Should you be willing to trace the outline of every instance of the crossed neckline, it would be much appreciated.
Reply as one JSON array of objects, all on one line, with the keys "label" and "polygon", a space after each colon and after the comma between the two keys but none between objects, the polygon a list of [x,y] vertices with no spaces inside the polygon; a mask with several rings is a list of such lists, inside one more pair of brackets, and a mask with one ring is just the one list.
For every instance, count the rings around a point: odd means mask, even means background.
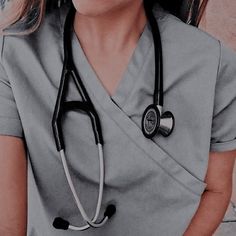
[{"label": "crossed neckline", "polygon": [[[141,78],[140,73],[145,65],[145,59],[148,54],[153,48],[153,40],[150,26],[147,21],[137,42],[134,50],[123,73],[122,77],[119,81],[114,93],[111,96],[107,91],[90,63],[83,49],[79,39],[75,32],[74,27],[72,30],[71,45],[72,43],[72,53],[74,64],[86,88],[91,91],[96,98],[100,104],[104,104],[105,100],[117,105],[121,108],[125,106],[126,102],[128,100],[129,96],[134,88],[138,83]],[[153,7],[155,18],[160,22],[169,14],[158,4]],[[63,31],[63,24],[62,19],[65,20],[67,11],[63,12],[63,17],[61,17],[62,11],[60,11],[61,25]]]}]

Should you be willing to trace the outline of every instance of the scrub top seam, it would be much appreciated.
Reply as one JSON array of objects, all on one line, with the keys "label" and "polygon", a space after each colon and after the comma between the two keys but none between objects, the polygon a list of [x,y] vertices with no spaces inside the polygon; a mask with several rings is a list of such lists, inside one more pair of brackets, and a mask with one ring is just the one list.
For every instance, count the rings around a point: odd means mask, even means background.
[{"label": "scrub top seam", "polygon": [[5,41],[5,35],[3,35],[2,38],[1,50],[0,61],[1,65],[0,65],[2,68],[5,74],[7,81],[5,81],[1,79],[0,78],[0,82],[4,83],[6,85],[11,88],[12,88],[9,77],[8,76],[3,64],[4,63],[3,60],[4,49]]},{"label": "scrub top seam", "polygon": [[227,151],[236,149],[236,137],[234,139],[230,140],[229,140],[222,142],[211,143],[210,147],[210,151],[222,152]]},{"label": "scrub top seam", "polygon": [[[219,49],[219,53],[218,64],[216,77],[214,87],[214,99],[215,101],[216,91],[216,86],[219,79],[219,75],[222,63],[222,54],[221,43],[218,39],[217,42],[218,40]],[[212,123],[215,116],[216,117],[222,110],[219,110],[217,114],[214,114],[214,106],[215,102],[213,102],[212,117]]]},{"label": "scrub top seam", "polygon": [[221,44],[220,40],[217,40],[218,44],[218,62],[216,76],[214,83],[214,90],[213,88],[214,93],[213,100],[212,104],[213,104],[211,111],[211,117],[210,134],[209,147],[209,151],[213,150],[211,148],[213,144],[214,144],[216,143],[212,142],[211,138],[211,134],[212,130],[213,120],[216,115],[214,113],[214,106],[215,102],[214,102],[216,94],[216,85],[219,75],[221,64]]},{"label": "scrub top seam", "polygon": [[[1,79],[0,80],[0,82],[11,88],[11,86],[10,83],[7,82]],[[4,69],[4,68],[3,68]],[[5,71],[5,70],[4,71]]]},{"label": "scrub top seam", "polygon": [[216,40],[218,41],[219,49],[219,54],[218,65],[217,70],[216,83],[218,80],[220,71],[222,63],[222,48],[220,40]]},{"label": "scrub top seam", "polygon": [[3,62],[3,51],[5,39],[5,38],[4,34],[2,37],[1,35],[2,39],[1,50],[0,59],[1,65]]}]

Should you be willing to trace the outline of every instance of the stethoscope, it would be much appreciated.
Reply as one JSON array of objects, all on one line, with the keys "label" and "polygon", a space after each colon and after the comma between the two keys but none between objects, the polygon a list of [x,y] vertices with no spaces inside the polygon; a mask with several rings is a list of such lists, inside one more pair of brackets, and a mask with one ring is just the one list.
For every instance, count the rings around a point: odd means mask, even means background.
[{"label": "stethoscope", "polygon": [[[77,206],[85,223],[83,226],[76,226],[72,225],[67,221],[60,217],[55,218],[53,224],[54,228],[66,230],[68,229],[75,230],[85,230],[91,227],[97,228],[102,226],[116,213],[116,205],[110,204],[106,207],[103,218],[98,221],[102,200],[104,180],[104,174],[103,139],[101,126],[99,117],[90,98],[74,65],[72,55],[71,34],[76,10],[72,4],[71,4],[64,26],[64,60],[62,73],[52,121],[53,134],[55,139],[56,146],[61,158],[65,175]],[[96,209],[93,219],[89,218],[76,192],[68,167],[65,152],[65,147],[64,143],[61,123],[63,115],[67,112],[73,110],[79,110],[85,113],[89,116],[91,121],[95,139],[95,142],[98,148],[99,162],[100,169],[99,178],[99,191],[97,201]],[[142,119],[142,131],[145,137],[150,138],[154,137],[158,133],[166,137],[172,133],[174,126],[174,115],[169,111],[162,113],[163,101],[163,75],[162,52],[162,48],[160,35],[157,23],[151,9],[146,4],[144,0],[144,6],[147,17],[150,24],[154,40],[155,56],[155,86],[153,104],[149,105],[145,110]],[[71,76],[82,99],[82,101],[66,101],[65,98],[70,77]]]}]

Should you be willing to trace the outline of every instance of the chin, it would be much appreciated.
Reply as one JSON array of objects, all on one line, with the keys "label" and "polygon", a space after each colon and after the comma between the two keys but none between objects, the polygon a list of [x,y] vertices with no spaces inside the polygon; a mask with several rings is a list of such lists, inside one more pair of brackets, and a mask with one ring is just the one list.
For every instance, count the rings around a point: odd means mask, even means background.
[{"label": "chin", "polygon": [[120,8],[124,7],[131,2],[137,1],[141,1],[139,0],[72,0],[73,3],[77,11],[81,14],[87,16],[92,16],[90,17],[96,16],[103,15],[119,9]]}]

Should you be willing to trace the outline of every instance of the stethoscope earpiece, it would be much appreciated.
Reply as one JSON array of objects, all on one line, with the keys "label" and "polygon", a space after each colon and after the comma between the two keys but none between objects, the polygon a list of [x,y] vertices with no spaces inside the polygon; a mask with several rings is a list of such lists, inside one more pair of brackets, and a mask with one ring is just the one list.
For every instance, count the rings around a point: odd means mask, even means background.
[{"label": "stethoscope earpiece", "polygon": [[108,205],[104,213],[104,217],[108,217],[109,220],[116,212],[116,208],[115,205],[111,204],[109,205]]},{"label": "stethoscope earpiece", "polygon": [[53,227],[57,229],[66,230],[69,228],[70,223],[62,218],[60,217],[56,217],[53,222]]}]

